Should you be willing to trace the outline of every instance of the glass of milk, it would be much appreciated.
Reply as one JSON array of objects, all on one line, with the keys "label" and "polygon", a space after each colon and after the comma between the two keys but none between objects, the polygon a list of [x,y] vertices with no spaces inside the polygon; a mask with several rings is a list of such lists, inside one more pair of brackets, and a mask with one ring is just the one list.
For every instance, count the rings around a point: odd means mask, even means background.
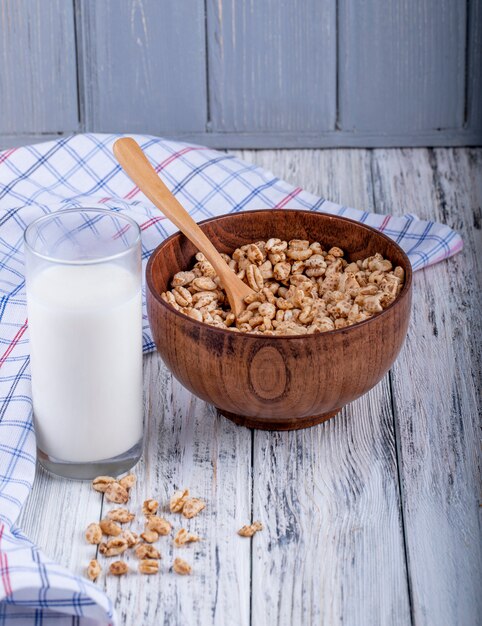
[{"label": "glass of milk", "polygon": [[114,211],[95,209],[76,209],[52,213],[33,222],[25,231],[26,282],[34,422],[40,464],[53,473],[70,478],[89,479],[102,474],[116,475],[131,468],[140,458],[143,438],[141,254],[140,227],[129,218]]}]

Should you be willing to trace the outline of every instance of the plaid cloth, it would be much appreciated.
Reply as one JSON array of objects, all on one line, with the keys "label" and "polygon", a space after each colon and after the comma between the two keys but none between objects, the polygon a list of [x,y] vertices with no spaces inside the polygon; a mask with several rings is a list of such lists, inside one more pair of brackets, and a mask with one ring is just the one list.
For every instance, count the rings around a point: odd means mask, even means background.
[{"label": "plaid cloth", "polygon": [[[0,623],[40,624],[109,623],[116,622],[111,602],[96,585],[51,561],[19,531],[14,523],[32,487],[35,472],[36,452],[30,393],[29,355],[23,268],[23,233],[28,223],[47,213],[73,207],[101,207],[127,214],[138,222],[142,231],[144,264],[159,242],[176,230],[130,181],[117,164],[112,153],[113,135],[87,134],[0,152],[0,392],[2,402],[0,416]],[[371,225],[396,240],[408,254],[414,269],[420,269],[454,254],[463,247],[460,237],[447,226],[418,220],[413,214],[400,217],[379,215],[341,206],[315,196],[278,179],[272,174],[227,154],[202,147],[146,136],[136,136],[137,140],[173,192],[197,221],[220,214],[267,207],[285,207],[318,211],[345,216]],[[144,351],[154,349],[144,309]]]}]

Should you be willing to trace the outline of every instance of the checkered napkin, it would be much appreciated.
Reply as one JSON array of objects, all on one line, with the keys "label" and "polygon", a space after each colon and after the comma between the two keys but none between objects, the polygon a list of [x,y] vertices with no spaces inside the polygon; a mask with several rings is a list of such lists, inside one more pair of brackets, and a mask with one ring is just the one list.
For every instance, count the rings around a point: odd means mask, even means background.
[{"label": "checkered napkin", "polygon": [[[112,604],[97,585],[51,561],[21,533],[15,522],[32,487],[35,470],[36,453],[30,393],[28,332],[26,315],[22,237],[27,224],[49,212],[78,207],[101,207],[127,214],[139,223],[142,232],[144,264],[156,245],[176,229],[143,195],[120,169],[112,155],[112,145],[117,137],[110,135],[88,134],[6,151],[0,154],[0,447],[0,623],[45,624],[115,623]],[[270,173],[227,154],[202,147],[145,136],[136,136],[138,141],[166,183],[196,221],[225,213],[269,207],[304,209],[345,216],[375,227],[397,241],[408,255],[415,270],[449,257],[462,248],[461,237],[447,226],[419,220],[413,215],[398,217],[379,215],[341,206],[315,196],[280,180]],[[144,309],[144,351],[154,349]]]}]

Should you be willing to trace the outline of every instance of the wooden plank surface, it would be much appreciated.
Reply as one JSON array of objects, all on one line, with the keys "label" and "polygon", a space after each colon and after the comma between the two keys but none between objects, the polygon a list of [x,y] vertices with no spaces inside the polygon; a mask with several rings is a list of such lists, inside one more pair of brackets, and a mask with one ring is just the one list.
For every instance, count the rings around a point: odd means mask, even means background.
[{"label": "wooden plank surface", "polygon": [[80,0],[77,4],[79,71],[82,98],[81,102],[84,128],[90,131],[109,132],[144,132],[152,134],[172,133],[181,130],[185,132],[205,130],[206,124],[205,30],[204,3],[200,0],[184,0],[180,2],[160,2],[156,0],[104,0],[100,2]]},{"label": "wooden plank surface", "polygon": [[480,485],[479,442],[481,383],[481,341],[480,291],[482,284],[480,253],[482,249],[480,214],[482,203],[482,156],[480,151],[458,150],[383,151],[374,153],[374,178],[375,202],[380,209],[398,214],[413,212],[426,219],[436,219],[449,224],[463,234],[465,250],[447,262],[432,267],[414,276],[413,312],[407,342],[392,370],[392,384],[398,433],[399,458],[410,583],[415,623],[420,625],[459,624],[478,624],[482,619],[482,596],[479,589],[482,576],[482,557],[479,518]]},{"label": "wooden plank surface", "polygon": [[339,0],[339,128],[359,132],[376,129],[380,132],[401,134],[425,130],[460,128],[464,123],[465,80],[466,2],[455,2],[451,0],[397,0],[353,2],[349,0]]},{"label": "wooden plank surface", "polygon": [[18,134],[77,130],[78,126],[77,93],[73,4],[62,0],[0,0],[0,133]]},{"label": "wooden plank surface", "polygon": [[334,128],[336,109],[336,0],[301,0],[286,2],[275,0],[240,2],[236,0],[207,0],[207,15],[209,63],[208,68],[211,130],[227,132],[238,131],[319,131]]},{"label": "wooden plank surface", "polygon": [[[253,571],[253,625],[280,624],[410,624],[410,612],[401,521],[394,427],[389,384],[387,377],[370,392],[348,406],[333,420],[307,430],[289,433],[269,433],[255,430],[253,467],[254,485],[254,519],[260,518],[266,525],[266,532],[261,533],[254,552]],[[349,206],[373,210],[373,197],[370,152],[366,150],[317,151],[242,153],[264,167],[315,193]]]},{"label": "wooden plank surface", "polygon": [[[178,385],[155,353],[145,358],[146,413],[148,421],[145,456],[136,469],[140,484],[133,496],[133,508],[138,508],[145,497],[157,496],[165,503],[173,487],[188,486],[208,503],[207,509],[187,525],[203,536],[203,543],[174,551],[194,564],[193,577],[184,579],[168,572],[174,553],[166,537],[158,542],[163,555],[161,576],[147,579],[131,574],[125,581],[102,577],[101,584],[115,601],[122,623],[219,625],[364,624],[417,624],[433,626],[477,623],[482,613],[477,585],[481,577],[477,427],[481,374],[480,263],[482,212],[482,154],[480,150],[319,150],[244,152],[238,154],[311,191],[347,205],[378,211],[399,213],[409,211],[444,221],[461,230],[467,249],[452,260],[416,274],[413,317],[407,342],[390,375],[368,394],[345,408],[335,420],[308,430],[289,433],[253,433],[233,425]],[[19,525],[52,556],[78,573],[91,555],[81,539],[85,524],[101,516],[101,498],[86,485],[51,478],[40,471]],[[239,538],[234,531],[250,519],[261,519],[267,528],[250,542]],[[177,525],[180,518],[166,514]]]}]

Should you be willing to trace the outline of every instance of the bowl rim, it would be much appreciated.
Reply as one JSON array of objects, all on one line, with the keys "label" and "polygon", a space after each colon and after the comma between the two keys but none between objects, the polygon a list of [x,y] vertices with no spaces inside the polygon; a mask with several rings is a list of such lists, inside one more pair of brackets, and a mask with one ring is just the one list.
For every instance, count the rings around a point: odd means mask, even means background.
[{"label": "bowl rim", "polygon": [[183,233],[179,230],[174,233],[160,243],[152,252],[149,257],[145,272],[146,280],[146,285],[150,293],[169,313],[173,313],[181,318],[183,322],[192,323],[195,327],[208,328],[215,332],[224,334],[232,337],[245,336],[250,338],[270,340],[303,340],[330,336],[335,333],[350,332],[381,318],[387,314],[404,299],[409,295],[412,284],[412,278],[413,270],[408,256],[398,243],[379,230],[368,225],[343,216],[334,215],[320,211],[313,211],[284,208],[280,209],[272,208],[266,208],[221,214],[198,222],[199,226],[225,218],[235,217],[241,215],[263,213],[278,211],[322,216],[337,221],[342,221],[366,230],[386,240],[391,244],[396,246],[406,264],[404,284],[400,293],[396,298],[386,309],[370,318],[346,327],[317,333],[294,335],[268,335],[245,332],[235,332],[198,321],[178,311],[164,301],[154,288],[152,284],[152,267],[154,259],[169,242]]}]

